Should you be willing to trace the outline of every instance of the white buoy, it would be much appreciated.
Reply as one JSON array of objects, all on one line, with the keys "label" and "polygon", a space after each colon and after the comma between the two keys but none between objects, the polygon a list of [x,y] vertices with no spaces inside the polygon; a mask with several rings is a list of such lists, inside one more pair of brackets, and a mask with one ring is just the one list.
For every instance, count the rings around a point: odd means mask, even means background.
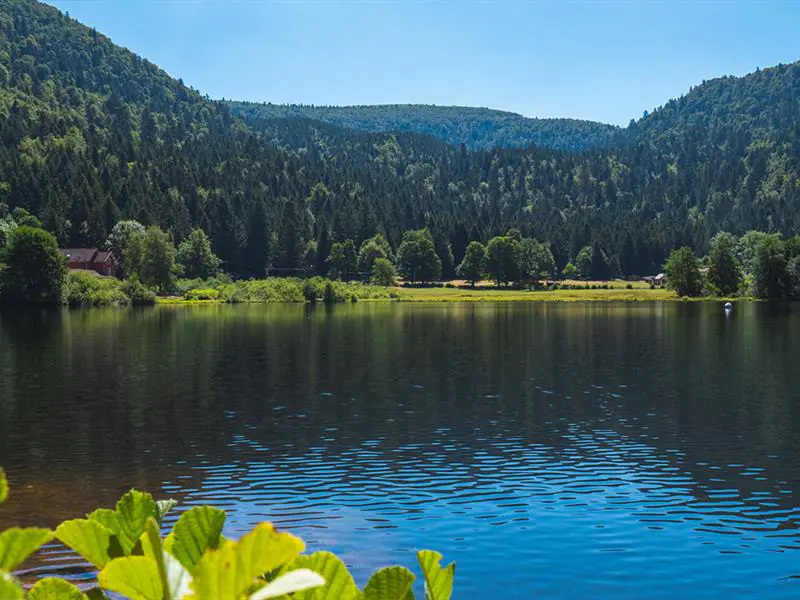
[{"label": "white buoy", "polygon": [[731,311],[733,308],[733,306],[731,302],[726,302],[724,306],[724,309],[727,311]]}]

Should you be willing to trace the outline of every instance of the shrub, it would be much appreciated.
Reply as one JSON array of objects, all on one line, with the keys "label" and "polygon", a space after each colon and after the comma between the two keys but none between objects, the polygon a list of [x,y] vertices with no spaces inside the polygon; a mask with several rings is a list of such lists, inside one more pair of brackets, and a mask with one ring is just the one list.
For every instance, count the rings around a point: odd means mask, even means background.
[{"label": "shrub", "polygon": [[184,295],[185,299],[198,301],[210,301],[217,300],[221,293],[216,289],[210,288],[212,289],[195,289],[187,291]]},{"label": "shrub", "polygon": [[65,301],[70,307],[111,306],[123,306],[132,303],[123,289],[121,284],[118,280],[111,278],[103,278],[90,271],[72,271],[67,277],[65,296]]},{"label": "shrub", "polygon": [[633,289],[633,285],[630,283],[629,283],[625,285],[626,289],[631,290]]},{"label": "shrub", "polygon": [[[0,571],[0,586],[3,600],[24,600],[27,596],[21,585],[10,574],[43,545],[55,539],[71,549],[98,570],[97,579],[100,588],[117,596],[155,600],[208,600],[284,598],[297,592],[314,589],[301,597],[338,598],[363,597],[344,563],[333,554],[325,551],[303,556],[305,545],[301,539],[287,532],[277,532],[270,523],[261,523],[237,542],[221,536],[227,513],[213,506],[193,506],[180,515],[166,539],[161,537],[163,517],[177,504],[172,500],[156,500],[149,494],[132,489],[122,497],[114,509],[99,509],[82,518],[66,521],[53,530],[40,528],[10,529],[0,534],[0,557],[4,557]],[[379,570],[367,581],[368,597],[376,600],[413,599],[414,573],[403,567],[395,566]],[[423,550],[416,554],[425,580],[427,600],[450,600],[454,581],[455,563],[442,567],[440,553]],[[68,581],[49,577],[35,583],[27,595],[30,600],[63,598],[86,599],[103,595],[92,592],[88,596]],[[0,468],[0,504],[5,500],[8,490],[4,472]]]},{"label": "shrub", "polygon": [[130,300],[131,305],[136,306],[154,305],[156,297],[154,292],[142,284],[137,277],[133,275],[120,285],[122,290]]},{"label": "shrub", "polygon": [[316,302],[319,294],[318,293],[317,287],[312,280],[306,280],[303,285],[303,294],[306,301],[312,303]]}]

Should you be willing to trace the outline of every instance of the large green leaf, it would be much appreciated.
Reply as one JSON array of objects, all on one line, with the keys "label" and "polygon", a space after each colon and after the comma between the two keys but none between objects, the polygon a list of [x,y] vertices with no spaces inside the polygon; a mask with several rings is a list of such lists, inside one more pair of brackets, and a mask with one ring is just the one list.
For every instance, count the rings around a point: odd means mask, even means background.
[{"label": "large green leaf", "polygon": [[24,600],[24,593],[23,589],[16,580],[12,577],[10,573],[0,571],[0,598],[3,600]]},{"label": "large green leaf", "polygon": [[218,550],[212,550],[203,555],[194,572],[192,586],[198,600],[238,600],[240,596],[249,590],[257,576],[274,569],[296,558],[304,549],[304,542],[289,533],[277,533],[269,523],[262,523],[238,542],[225,541]]},{"label": "large green leaf", "polygon": [[176,501],[172,499],[168,499],[166,500],[160,500],[155,502],[156,508],[156,514],[155,516],[158,523],[160,526],[162,524],[164,516],[177,505]]},{"label": "large green leaf", "polygon": [[425,580],[425,586],[426,600],[450,600],[452,595],[455,570],[455,563],[451,563],[443,569],[441,565],[442,555],[438,552],[427,550],[417,551],[417,558],[423,573]]},{"label": "large green leaf", "polygon": [[38,581],[28,592],[27,600],[88,600],[89,597],[78,588],[70,583],[64,580],[56,578],[45,578]]},{"label": "large green leaf", "polygon": [[111,509],[100,508],[87,515],[87,519],[98,523],[110,531],[116,536],[124,554],[127,555],[131,552],[136,542],[130,540],[123,534],[117,512]]},{"label": "large green leaf", "polygon": [[157,565],[152,559],[144,556],[129,556],[115,559],[108,563],[98,576],[98,581],[104,589],[121,594],[131,600],[163,600],[164,595]]},{"label": "large green leaf", "polygon": [[337,556],[329,552],[317,552],[311,555],[300,556],[289,565],[289,570],[305,568],[320,574],[325,579],[325,586],[298,593],[292,598],[298,600],[357,600],[361,594],[346,566]]},{"label": "large green leaf", "polygon": [[[299,569],[284,574],[269,583],[250,596],[249,600],[264,600],[282,597],[288,594],[301,592],[325,585],[325,580],[318,574],[308,569]],[[296,594],[293,598],[297,598]]]},{"label": "large green leaf", "polygon": [[90,563],[99,569],[104,568],[112,559],[124,556],[118,537],[110,530],[96,521],[85,519],[77,519],[63,522],[56,530],[56,535],[59,540],[72,549]]},{"label": "large green leaf", "polygon": [[166,548],[188,571],[192,572],[203,554],[209,549],[214,549],[219,546],[221,539],[221,534],[225,519],[225,512],[217,508],[209,506],[202,506],[192,508],[183,513],[174,526],[169,544]]},{"label": "large green leaf", "polygon": [[379,570],[371,576],[363,592],[363,600],[413,600],[414,597],[412,587],[415,577],[412,572],[403,567],[395,566]]},{"label": "large green leaf", "polygon": [[287,532],[277,532],[270,523],[261,523],[254,528],[254,530],[242,537],[237,544],[237,552],[241,567],[254,572],[251,579],[288,563],[298,557],[305,550],[305,544],[301,539]]},{"label": "large green leaf", "polygon": [[53,538],[53,532],[47,529],[31,528],[11,528],[0,533],[0,570],[13,571],[34,552]]},{"label": "large green leaf", "polygon": [[129,542],[132,550],[144,532],[148,519],[157,517],[156,504],[151,494],[130,489],[119,501],[116,506],[116,511],[122,535],[123,549],[127,550],[126,554],[131,552],[126,548]]},{"label": "large green leaf", "polygon": [[0,505],[7,499],[8,495],[8,485],[6,476],[4,470],[0,467]]},{"label": "large green leaf", "polygon": [[163,591],[163,600],[178,600],[190,591],[191,576],[176,558],[164,551],[162,542],[159,533],[159,527],[154,517],[148,521],[142,540],[144,555],[154,560],[158,568]]}]

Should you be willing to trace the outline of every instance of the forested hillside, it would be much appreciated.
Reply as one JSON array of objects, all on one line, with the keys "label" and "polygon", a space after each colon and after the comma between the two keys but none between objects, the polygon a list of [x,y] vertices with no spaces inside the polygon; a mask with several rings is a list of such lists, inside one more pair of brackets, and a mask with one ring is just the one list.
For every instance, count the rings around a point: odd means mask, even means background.
[{"label": "forested hillside", "polygon": [[445,106],[417,105],[331,106],[280,105],[265,103],[227,102],[233,113],[246,119],[271,119],[303,117],[347,128],[373,132],[410,132],[430,135],[457,146],[463,144],[472,150],[490,150],[496,147],[512,148],[528,146],[532,144],[551,149],[574,152],[610,145],[621,132],[619,128],[606,124],[583,120],[559,118],[555,119],[526,118],[518,114],[484,108]]},{"label": "forested hillside", "polygon": [[511,228],[550,244],[559,269],[588,245],[597,248],[610,273],[651,273],[659,270],[670,250],[688,243],[704,254],[710,239],[720,229],[739,234],[751,229],[792,233],[800,230],[800,63],[762,70],[745,78],[722,78],[702,85],[631,126],[613,147],[578,153],[536,147],[470,151],[429,136],[412,133],[368,133],[299,117],[278,119],[250,116],[246,123],[232,115],[225,104],[209,101],[145,60],[112,44],[108,39],[34,0],[0,0],[0,204],[25,208],[41,218],[63,246],[101,245],[116,222],[124,218],[161,226],[180,243],[196,225],[206,230],[226,269],[240,276],[263,275],[268,265],[279,271],[324,271],[332,242],[352,239],[356,245],[382,231],[395,250],[406,230],[429,227],[440,250],[450,244],[458,262],[470,240],[486,240]]}]

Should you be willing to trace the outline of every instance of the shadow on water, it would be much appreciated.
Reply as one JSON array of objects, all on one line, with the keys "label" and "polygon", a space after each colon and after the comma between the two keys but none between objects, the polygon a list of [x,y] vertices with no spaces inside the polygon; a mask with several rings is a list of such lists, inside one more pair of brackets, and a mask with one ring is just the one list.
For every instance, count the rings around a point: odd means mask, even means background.
[{"label": "shadow on water", "polygon": [[[392,561],[411,565],[413,549],[431,545],[459,562],[459,598],[484,597],[486,581],[506,581],[509,597],[671,597],[712,598],[726,592],[780,598],[794,592],[786,580],[798,572],[797,499],[800,376],[796,364],[800,319],[796,306],[739,304],[727,318],[720,305],[673,304],[507,305],[210,306],[126,311],[0,313],[0,463],[6,466],[16,488],[0,523],[51,524],[112,502],[130,486],[159,490],[191,504],[214,502],[230,511],[229,532],[239,533],[261,520],[272,520],[301,534],[311,547],[340,551],[362,581],[370,570]],[[34,570],[75,571],[75,559],[53,548],[50,559],[30,567]]]}]

